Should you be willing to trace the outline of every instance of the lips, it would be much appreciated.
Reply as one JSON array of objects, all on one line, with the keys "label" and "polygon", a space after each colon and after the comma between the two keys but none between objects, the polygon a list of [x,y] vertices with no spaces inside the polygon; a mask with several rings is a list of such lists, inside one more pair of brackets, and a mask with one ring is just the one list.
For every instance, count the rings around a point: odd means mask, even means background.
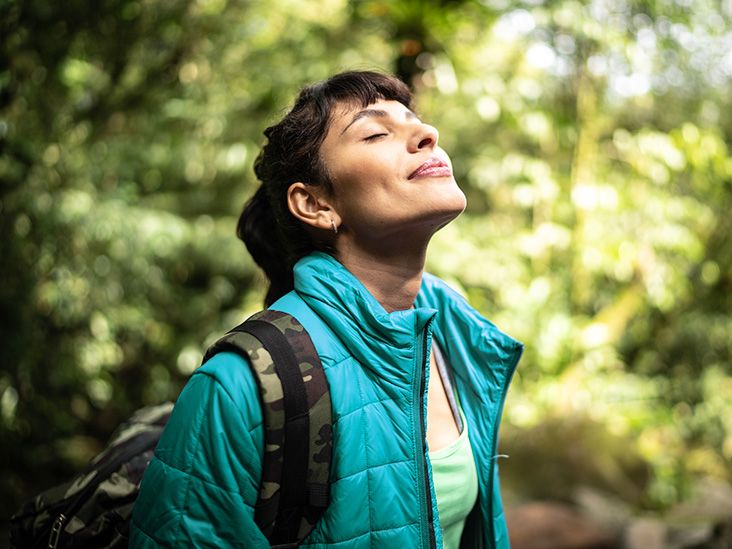
[{"label": "lips", "polygon": [[408,179],[414,179],[420,177],[448,177],[452,175],[452,171],[446,162],[438,158],[434,157],[428,160],[421,165],[409,175]]}]

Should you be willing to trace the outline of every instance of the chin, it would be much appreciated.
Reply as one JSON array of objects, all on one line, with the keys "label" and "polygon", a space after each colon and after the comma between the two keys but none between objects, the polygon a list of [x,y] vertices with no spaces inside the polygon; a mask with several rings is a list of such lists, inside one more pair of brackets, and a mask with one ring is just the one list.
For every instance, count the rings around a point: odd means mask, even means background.
[{"label": "chin", "polygon": [[436,230],[440,229],[458,217],[464,210],[465,206],[462,207],[462,208],[445,211],[439,220],[436,226]]},{"label": "chin", "polygon": [[445,196],[445,210],[447,211],[454,212],[454,218],[464,211],[467,205],[467,198],[461,189],[456,184],[454,190],[450,194],[449,198]]},{"label": "chin", "polygon": [[432,228],[433,232],[435,232],[451,222],[461,214],[465,210],[467,203],[465,196],[460,191],[459,196],[455,196],[453,200],[441,203],[430,215],[430,225]]}]

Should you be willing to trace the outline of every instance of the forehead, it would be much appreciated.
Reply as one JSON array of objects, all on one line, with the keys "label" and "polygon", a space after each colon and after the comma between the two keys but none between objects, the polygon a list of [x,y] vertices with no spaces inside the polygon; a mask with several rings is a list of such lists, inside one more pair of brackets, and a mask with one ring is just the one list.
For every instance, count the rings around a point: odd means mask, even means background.
[{"label": "forehead", "polygon": [[411,110],[403,104],[395,100],[379,99],[378,100],[365,106],[359,101],[343,101],[339,102],[332,108],[330,116],[330,130],[337,130],[340,132],[350,124],[358,115],[364,111],[374,111],[372,110],[384,111],[391,116],[402,116],[406,113],[411,113]]}]

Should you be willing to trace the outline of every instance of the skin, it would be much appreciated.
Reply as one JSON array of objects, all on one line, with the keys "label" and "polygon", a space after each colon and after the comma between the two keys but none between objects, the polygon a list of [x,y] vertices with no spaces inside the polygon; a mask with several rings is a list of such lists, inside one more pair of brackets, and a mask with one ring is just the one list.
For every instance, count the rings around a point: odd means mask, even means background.
[{"label": "skin", "polygon": [[[439,135],[436,129],[420,121],[407,107],[395,101],[381,100],[366,107],[356,104],[340,104],[333,110],[330,126],[319,152],[334,185],[333,194],[326,193],[323,186],[295,183],[289,188],[288,199],[291,212],[322,238],[330,239],[340,262],[361,281],[387,312],[411,308],[421,285],[427,247],[433,234],[460,214],[465,209],[466,199],[453,177],[449,157],[438,145]],[[427,440],[431,451],[452,443],[459,434],[439,375],[432,357],[428,393],[427,418]],[[430,159],[442,161],[446,167],[414,173]]]}]

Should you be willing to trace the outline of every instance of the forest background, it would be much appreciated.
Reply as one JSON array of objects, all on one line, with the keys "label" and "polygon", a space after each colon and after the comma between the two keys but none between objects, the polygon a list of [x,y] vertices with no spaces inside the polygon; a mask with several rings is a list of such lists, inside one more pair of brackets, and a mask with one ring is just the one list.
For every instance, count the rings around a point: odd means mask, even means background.
[{"label": "forest background", "polygon": [[393,70],[416,90],[418,113],[441,131],[441,144],[451,154],[457,179],[470,200],[466,214],[438,234],[429,252],[428,269],[447,280],[494,322],[527,345],[506,406],[501,445],[504,490],[509,504],[536,499],[575,501],[587,486],[632,513],[660,515],[714,486],[728,486],[732,477],[732,213],[732,2],[728,0],[556,0],[286,0],[266,1],[188,0],[6,1],[0,2],[2,54],[0,69],[0,255],[2,259],[0,375],[0,517],[7,518],[27,496],[68,477],[101,449],[113,429],[137,407],[175,398],[209,342],[262,306],[264,281],[234,234],[236,217],[256,186],[251,165],[263,141],[262,130],[284,113],[301,86],[347,68]]}]

